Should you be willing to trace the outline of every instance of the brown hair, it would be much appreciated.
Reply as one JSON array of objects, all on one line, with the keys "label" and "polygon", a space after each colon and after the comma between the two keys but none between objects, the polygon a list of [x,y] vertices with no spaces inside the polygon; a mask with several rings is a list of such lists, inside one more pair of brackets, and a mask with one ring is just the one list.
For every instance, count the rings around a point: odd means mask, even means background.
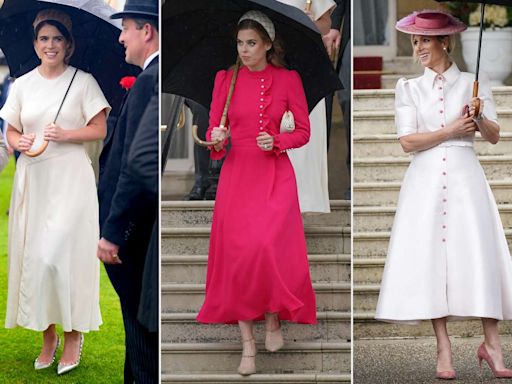
[{"label": "brown hair", "polygon": [[49,20],[44,20],[40,22],[35,26],[33,35],[34,41],[36,41],[40,31],[43,26],[48,25],[55,27],[62,35],[66,41],[69,45],[69,47],[66,51],[64,59],[64,63],[68,64],[74,52],[74,40],[69,30],[61,23],[59,21],[48,19]]},{"label": "brown hair", "polygon": [[286,63],[284,59],[284,50],[281,42],[277,34],[273,42],[267,32],[261,24],[253,20],[249,19],[243,19],[238,25],[236,32],[237,35],[239,31],[250,29],[256,31],[264,43],[268,43],[271,44],[271,48],[267,52],[266,57],[267,61],[277,67],[286,67]]}]

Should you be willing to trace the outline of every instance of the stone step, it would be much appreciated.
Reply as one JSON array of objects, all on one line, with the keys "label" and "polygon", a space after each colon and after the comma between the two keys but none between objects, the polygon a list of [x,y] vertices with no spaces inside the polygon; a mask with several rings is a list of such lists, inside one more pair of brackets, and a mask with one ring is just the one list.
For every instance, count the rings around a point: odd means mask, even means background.
[{"label": "stone step", "polygon": [[[268,374],[305,373],[343,373],[350,372],[351,362],[351,344],[342,342],[335,343],[313,342],[301,343],[285,342],[284,346],[280,351],[271,353],[266,351],[263,345],[258,344],[257,367],[258,371]],[[241,349],[240,343],[213,343],[183,344],[161,343],[161,363],[163,374],[180,374],[201,373],[216,374],[227,373],[231,374],[235,373],[240,361]]]},{"label": "stone step", "polygon": [[[353,137],[353,150],[358,158],[373,157],[382,157],[380,156],[392,157],[409,158],[408,154],[404,152],[395,134],[381,134],[379,135],[358,135]],[[480,156],[499,155],[508,155],[512,153],[512,132],[502,132],[500,140],[496,145],[494,145],[482,139],[479,133],[476,134],[474,145],[475,152]]]},{"label": "stone step", "polygon": [[[357,158],[353,160],[353,174],[355,182],[375,182],[380,181],[384,182],[393,181],[402,181],[411,158],[375,157],[373,158]],[[510,167],[512,156],[479,156],[479,159],[488,180],[512,179],[512,167]]]},{"label": "stone step", "polygon": [[[432,325],[430,321],[423,321],[416,325],[408,325],[393,323],[388,323],[375,320],[375,311],[359,311],[355,310],[353,315],[354,321],[354,339],[398,338],[417,337],[434,336]],[[477,319],[474,320],[452,321],[447,322],[448,334],[451,336],[470,337],[483,334],[481,321]],[[510,334],[512,331],[512,322],[508,321],[500,321],[498,324],[500,334]]]},{"label": "stone step", "polygon": [[[199,227],[210,226],[213,212],[214,201],[163,201],[161,205],[161,226],[170,228],[183,227]],[[331,200],[330,204],[331,208],[331,213],[325,214],[312,214],[308,213],[303,215],[304,226],[350,226],[350,201],[338,200]]]},{"label": "stone step", "polygon": [[[161,260],[161,281],[172,283],[205,283],[206,279],[207,255],[162,255]],[[350,254],[339,254],[323,255],[308,255],[311,278],[313,282],[325,282],[350,281],[350,266],[351,258]]]},{"label": "stone step", "polygon": [[353,311],[356,312],[369,312],[367,311],[375,312],[377,304],[380,288],[380,284],[353,284]]},{"label": "stone step", "polygon": [[[204,300],[205,284],[179,284],[163,283],[161,286],[161,308],[162,312],[174,313],[193,312],[197,312],[200,308]],[[321,312],[328,311],[349,311],[351,299],[350,291],[351,287],[350,283],[312,283],[316,294],[317,310]]]},{"label": "stone step", "polygon": [[202,384],[234,384],[257,383],[273,384],[286,383],[300,384],[341,383],[351,383],[351,376],[349,373],[335,374],[321,374],[314,373],[310,374],[254,374],[247,377],[243,377],[237,374],[163,374],[161,377],[161,383],[187,384],[191,383]]},{"label": "stone step", "polygon": [[[240,333],[237,325],[215,324],[204,324],[200,323],[195,320],[197,313],[163,313],[161,316],[161,338],[162,342],[173,343],[200,343],[211,342],[234,343],[239,342],[240,338]],[[283,335],[286,340],[297,342],[308,342],[315,341],[334,342],[349,341],[351,338],[351,315],[349,311],[344,312],[318,312],[317,315],[318,324],[314,325],[301,324],[297,324],[285,321],[282,322]],[[256,323],[254,332],[256,340],[264,340],[265,336],[264,323]]]},{"label": "stone step", "polygon": [[[382,76],[382,89],[370,90],[353,90],[353,105],[354,111],[394,110],[395,88],[398,79],[405,76],[393,74],[394,75],[386,75]],[[493,87],[492,90],[495,104],[497,108],[506,108],[512,105],[512,86],[501,86],[499,87]],[[408,75],[404,77],[410,78],[415,77]]]},{"label": "stone step", "polygon": [[[389,242],[390,232],[386,231],[387,232],[354,232],[353,237],[353,244],[354,250],[353,255],[354,261],[358,258],[381,258],[386,256]],[[512,248],[512,229],[505,229],[505,233],[509,247]]]},{"label": "stone step", "polygon": [[[369,232],[374,231],[378,232],[383,231],[391,231],[396,211],[396,207],[394,206],[381,207],[377,206],[366,206],[362,207],[356,206],[353,209],[354,224],[353,227],[354,232]],[[512,228],[512,204],[499,204],[498,207],[504,228]]]},{"label": "stone step", "polygon": [[372,285],[381,283],[382,276],[386,258],[364,258],[355,258],[353,262],[353,283],[357,285],[367,284]]},{"label": "stone step", "polygon": [[[208,253],[210,230],[207,226],[197,228],[161,228],[161,253],[171,255],[203,255]],[[312,226],[310,227],[305,227],[308,254],[350,254],[350,245],[351,227],[334,227]]]},{"label": "stone step", "polygon": [[[396,131],[394,119],[394,109],[385,110],[355,111],[353,113],[353,123],[354,129],[353,131],[355,135],[378,134],[396,134]],[[512,132],[512,108],[508,107],[502,107],[497,109],[498,117],[498,121],[502,132]]]},{"label": "stone step", "polygon": [[[397,203],[401,182],[358,182],[353,184],[353,198],[354,206],[395,206]],[[489,183],[498,204],[503,203],[510,203],[512,194],[512,180],[490,180]]]}]

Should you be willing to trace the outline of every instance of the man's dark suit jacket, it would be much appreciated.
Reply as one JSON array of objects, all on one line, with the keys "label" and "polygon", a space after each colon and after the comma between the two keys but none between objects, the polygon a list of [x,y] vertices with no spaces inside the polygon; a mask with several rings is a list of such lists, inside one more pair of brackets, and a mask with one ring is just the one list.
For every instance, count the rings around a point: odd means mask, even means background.
[{"label": "man's dark suit jacket", "polygon": [[156,57],[138,77],[128,94],[117,122],[113,130],[107,133],[102,153],[100,157],[100,172],[98,188],[100,226],[101,236],[111,242],[120,246],[118,254],[123,263],[118,265],[106,265],[107,272],[112,283],[120,298],[123,308],[136,317],[139,305],[145,260],[153,227],[157,216],[158,198],[154,196],[142,193],[138,184],[134,182],[134,174],[129,170],[128,161],[128,154],[144,113],[154,92],[155,85],[158,84],[158,57]]}]

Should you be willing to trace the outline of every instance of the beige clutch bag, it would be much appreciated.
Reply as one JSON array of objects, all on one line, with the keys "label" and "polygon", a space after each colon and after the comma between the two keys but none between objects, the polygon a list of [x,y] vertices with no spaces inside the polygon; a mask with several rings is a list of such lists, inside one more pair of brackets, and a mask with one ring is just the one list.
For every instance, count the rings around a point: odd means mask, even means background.
[{"label": "beige clutch bag", "polygon": [[285,111],[282,117],[280,128],[280,133],[293,132],[295,128],[295,126],[294,117],[292,112],[288,110],[289,111]]}]

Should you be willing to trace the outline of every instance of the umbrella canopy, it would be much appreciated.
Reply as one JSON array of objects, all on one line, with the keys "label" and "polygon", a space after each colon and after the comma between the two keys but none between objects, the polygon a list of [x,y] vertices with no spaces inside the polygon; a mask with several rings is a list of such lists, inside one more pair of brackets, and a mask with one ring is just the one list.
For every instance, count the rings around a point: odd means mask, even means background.
[{"label": "umbrella canopy", "polygon": [[56,8],[61,9],[69,14],[73,22],[72,33],[75,43],[75,51],[71,59],[70,64],[92,74],[98,82],[102,90],[113,109],[112,114],[118,114],[125,91],[118,83],[121,78],[128,75],[135,75],[139,72],[138,68],[125,62],[124,47],[118,42],[121,26],[119,20],[110,20],[109,16],[116,11],[101,0],[5,0],[0,12],[0,47],[4,53],[8,64],[11,76],[19,77],[36,67],[40,62],[33,48],[33,29],[32,24],[37,13],[43,8]]},{"label": "umbrella canopy", "polygon": [[186,1],[167,1],[162,8],[162,83],[163,91],[187,97],[209,108],[216,72],[222,69],[226,69],[235,63],[237,55],[236,42],[236,29],[239,19],[246,11],[254,9],[261,10],[271,18],[275,25],[276,33],[283,43],[286,61],[290,69],[297,70],[301,76],[310,110],[324,97],[342,87],[325,49],[319,31],[311,20],[300,10],[273,0],[190,0]]}]

